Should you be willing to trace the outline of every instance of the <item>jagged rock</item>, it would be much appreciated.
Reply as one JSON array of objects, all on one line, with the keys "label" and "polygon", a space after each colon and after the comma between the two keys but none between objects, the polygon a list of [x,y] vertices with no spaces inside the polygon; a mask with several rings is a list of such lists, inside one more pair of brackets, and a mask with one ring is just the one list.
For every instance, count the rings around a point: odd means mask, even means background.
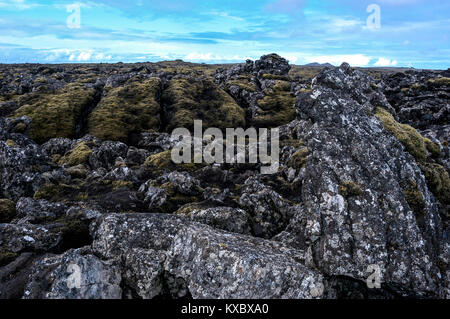
[{"label": "jagged rock", "polygon": [[396,110],[399,118],[401,122],[409,124],[416,128],[424,129],[432,125],[448,125],[450,118],[450,78],[440,77],[435,73],[431,71],[409,71],[404,73],[396,73],[392,75],[387,75],[383,77],[383,90],[389,101]]},{"label": "jagged rock", "polygon": [[17,203],[16,207],[17,217],[20,218],[20,223],[28,222],[33,223],[46,219],[52,219],[57,218],[65,214],[68,207],[61,203],[52,203],[45,200],[35,200],[31,198],[21,198]]},{"label": "jagged rock", "polygon": [[172,138],[170,134],[166,133],[140,133],[138,140],[138,147],[146,150],[152,153],[159,153],[170,149],[174,147],[176,143]]},{"label": "jagged rock", "polygon": [[41,149],[43,153],[50,157],[56,154],[61,155],[61,156],[72,149],[74,146],[74,141],[68,138],[53,138],[48,141],[41,146]]},{"label": "jagged rock", "polygon": [[122,295],[122,290],[120,286],[121,280],[121,276],[116,262],[112,261],[104,261],[89,253],[89,249],[77,249],[68,251],[62,255],[44,257],[37,261],[33,266],[23,296],[24,299],[120,299]]},{"label": "jagged rock", "polygon": [[139,166],[143,164],[148,156],[150,155],[150,152],[144,149],[138,149],[134,147],[130,147],[128,150],[125,161],[126,165],[131,167],[135,166]]},{"label": "jagged rock", "polygon": [[132,214],[126,215],[113,214],[100,218],[95,227],[95,238],[92,246],[95,253],[107,259],[124,256],[127,262],[122,275],[129,287],[137,287],[132,290],[141,297],[151,298],[161,291],[161,274],[166,274],[181,281],[181,295],[186,294],[186,288],[193,298],[304,298],[321,297],[316,292],[317,288],[323,287],[323,278],[319,273],[302,265],[307,257],[304,252],[289,249],[277,243],[261,239],[218,231],[206,226],[168,215],[154,214]]},{"label": "jagged rock", "polygon": [[248,213],[241,209],[229,207],[213,207],[215,208],[199,209],[194,208],[192,209],[185,209],[181,208],[178,214],[186,216],[193,221],[209,225],[215,228],[246,235],[250,235],[251,231],[250,222]]},{"label": "jagged rock", "polygon": [[17,146],[9,146],[5,141],[0,141],[0,196],[16,201],[21,197],[26,196],[32,196],[39,187],[42,182],[40,174],[36,169],[38,165],[44,164],[44,157],[35,143],[22,148]]},{"label": "jagged rock", "polygon": [[152,181],[148,181],[142,185],[139,189],[139,192],[144,193],[144,204],[149,208],[147,209],[152,210],[153,208],[162,206],[166,201],[167,199],[167,195],[165,190],[164,189],[151,186]]},{"label": "jagged rock", "polygon": [[89,158],[89,162],[91,166],[95,169],[101,168],[105,168],[109,170],[115,166],[117,158],[126,158],[128,147],[125,143],[119,142],[106,141],[101,144],[99,148],[93,150],[92,154]]},{"label": "jagged rock", "polygon": [[192,177],[189,173],[185,172],[172,172],[167,175],[167,180],[174,185],[175,190],[182,194],[189,195],[195,195],[199,193],[200,189],[200,182],[196,179]]},{"label": "jagged rock", "polygon": [[[307,161],[302,188],[303,216],[291,220],[292,224],[304,220],[301,225],[295,225],[296,233],[303,233],[300,239],[305,238],[311,242],[315,263],[322,272],[331,275],[344,275],[363,280],[367,277],[367,266],[372,265],[380,266],[382,282],[401,295],[442,296],[447,283],[446,274],[437,266],[447,259],[441,221],[434,196],[428,190],[424,176],[411,155],[406,152],[403,147],[383,126],[375,116],[368,116],[377,104],[385,101],[380,92],[370,89],[368,76],[344,64],[340,68],[325,70],[313,81],[312,91],[299,96],[297,106],[300,116],[312,124],[297,128],[303,131],[304,140],[308,141],[307,146],[312,152]],[[420,209],[416,207],[410,193],[420,199]],[[346,185],[353,185],[350,194]]]},{"label": "jagged rock", "polygon": [[292,213],[288,202],[281,197],[278,193],[258,181],[258,179],[254,177],[250,177],[245,182],[241,197],[239,199],[239,203],[249,211],[252,217],[252,229],[255,236],[266,238],[270,238],[283,230],[287,225]]},{"label": "jagged rock", "polygon": [[46,252],[57,245],[61,239],[61,233],[54,233],[42,226],[27,224],[15,225],[17,224],[0,224],[0,246],[5,250],[15,253],[26,251]]}]

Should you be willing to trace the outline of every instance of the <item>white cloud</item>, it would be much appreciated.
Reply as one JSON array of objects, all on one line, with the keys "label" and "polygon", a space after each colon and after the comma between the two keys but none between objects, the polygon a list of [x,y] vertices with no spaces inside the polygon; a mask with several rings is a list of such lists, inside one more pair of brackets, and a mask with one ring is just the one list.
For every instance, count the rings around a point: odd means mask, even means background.
[{"label": "white cloud", "polygon": [[367,66],[370,62],[370,57],[362,54],[355,54],[351,55],[332,55],[312,56],[304,58],[310,63],[316,62],[321,63],[329,63],[335,65],[339,65],[346,62],[353,66]]},{"label": "white cloud", "polygon": [[399,63],[395,60],[391,60],[386,58],[380,57],[374,64],[374,66],[387,66],[387,67],[391,66],[395,66]]},{"label": "white cloud", "polygon": [[248,57],[235,55],[231,56],[224,56],[211,53],[204,53],[192,52],[185,56],[184,59],[186,61],[242,61],[242,62],[246,60],[247,59],[252,59]]}]

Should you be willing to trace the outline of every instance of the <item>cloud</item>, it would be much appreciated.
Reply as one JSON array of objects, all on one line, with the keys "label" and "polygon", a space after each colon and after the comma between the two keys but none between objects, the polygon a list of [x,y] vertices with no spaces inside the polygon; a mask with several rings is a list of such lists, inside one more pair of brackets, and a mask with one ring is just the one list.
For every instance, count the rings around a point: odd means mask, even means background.
[{"label": "cloud", "polygon": [[339,65],[346,62],[353,66],[366,66],[370,64],[371,58],[363,54],[351,54],[349,55],[330,55],[314,56],[306,57],[306,60],[310,63],[316,62],[321,63],[329,63],[335,65]]},{"label": "cloud", "polygon": [[252,59],[249,57],[242,56],[236,55],[221,55],[210,53],[204,53],[192,52],[187,55],[184,58],[185,61],[204,62],[242,62],[248,59]]},{"label": "cloud", "polygon": [[398,63],[397,60],[391,60],[386,58],[380,57],[374,64],[374,66],[378,66],[383,67],[381,66],[387,67],[391,66],[392,67],[397,66]]}]

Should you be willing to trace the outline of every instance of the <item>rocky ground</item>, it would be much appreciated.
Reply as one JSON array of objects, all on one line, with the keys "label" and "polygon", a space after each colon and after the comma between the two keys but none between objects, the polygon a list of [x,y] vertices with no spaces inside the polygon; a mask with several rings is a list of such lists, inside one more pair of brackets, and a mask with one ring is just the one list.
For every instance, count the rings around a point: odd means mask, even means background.
[{"label": "rocky ground", "polygon": [[[291,67],[285,59],[274,54],[238,65],[204,65],[185,63],[181,61],[133,64],[37,65],[0,65],[0,298],[445,298],[449,298],[449,207],[450,203],[449,154],[450,71],[407,71],[354,69],[345,63],[339,67]],[[280,168],[276,174],[260,175],[260,164],[173,164],[169,153],[174,144],[169,133],[176,127],[192,128],[194,119],[203,119],[203,127],[280,127]],[[370,265],[380,267],[381,289],[369,289],[365,281],[371,274]],[[70,284],[77,269],[81,272],[78,287]]]}]

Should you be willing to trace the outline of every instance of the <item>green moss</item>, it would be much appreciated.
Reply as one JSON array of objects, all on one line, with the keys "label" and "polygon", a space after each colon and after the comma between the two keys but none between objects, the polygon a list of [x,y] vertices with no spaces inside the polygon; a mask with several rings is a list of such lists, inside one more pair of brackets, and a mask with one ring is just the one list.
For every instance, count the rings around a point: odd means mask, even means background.
[{"label": "green moss", "polygon": [[75,185],[71,185],[61,184],[57,185],[49,183],[46,183],[38,189],[35,193],[33,197],[35,200],[44,199],[51,201],[64,201],[77,196],[79,192],[79,187]]},{"label": "green moss", "polygon": [[161,89],[161,82],[159,78],[154,77],[147,80],[140,82],[130,80],[124,86],[110,89],[107,94],[88,117],[88,127],[89,133],[103,140],[116,140],[128,143],[130,134],[153,129],[158,130],[160,124],[158,118],[161,110],[157,98]]},{"label": "green moss", "polygon": [[32,139],[39,143],[43,143],[52,138],[57,137],[75,138],[77,126],[81,119],[83,112],[94,102],[95,90],[86,88],[76,84],[70,84],[54,94],[45,94],[37,95],[29,101],[30,104],[22,105],[13,115],[12,117],[29,116],[32,121],[29,134]]},{"label": "green moss", "polygon": [[264,98],[257,101],[259,107],[258,114],[253,120],[253,125],[256,127],[276,127],[290,122],[295,119],[296,112],[294,106],[296,99],[294,95],[290,91],[290,83],[285,81],[276,81],[274,87],[266,91],[266,94]]},{"label": "green moss", "polygon": [[238,86],[240,89],[245,90],[248,92],[255,92],[257,89],[257,85],[251,80],[251,76],[242,76],[242,75],[235,79],[231,80],[227,82],[226,87],[228,91],[230,90],[231,86]]},{"label": "green moss", "polygon": [[198,80],[181,78],[177,78],[170,81],[168,87],[163,93],[162,100],[167,110],[168,116],[167,120],[168,124],[167,130],[170,131],[178,127],[184,127],[193,130],[193,121],[197,119],[203,121],[203,127],[216,127],[222,129],[233,127],[245,127],[245,112],[226,92],[219,88],[210,80]]},{"label": "green moss", "polygon": [[430,79],[426,83],[432,86],[440,87],[441,86],[450,86],[450,78],[446,77],[440,77],[442,78]]},{"label": "green moss", "polygon": [[92,152],[91,148],[85,143],[87,142],[79,142],[75,147],[69,154],[64,156],[59,160],[59,164],[61,165],[66,164],[69,166],[76,166],[82,164],[87,163]]},{"label": "green moss", "polygon": [[182,206],[191,203],[195,203],[201,200],[195,196],[191,196],[179,193],[176,191],[174,185],[168,182],[161,185],[161,188],[166,191],[167,198],[166,202],[158,209],[163,213],[172,213],[178,209]]},{"label": "green moss", "polygon": [[8,199],[0,199],[0,223],[9,223],[16,215],[16,211],[14,202],[13,202]]},{"label": "green moss", "polygon": [[149,156],[144,163],[147,166],[156,167],[154,168],[162,169],[171,168],[174,164],[171,159],[171,152],[172,151],[168,150],[155,154]]},{"label": "green moss", "polygon": [[280,140],[280,147],[281,149],[286,146],[291,146],[295,148],[299,148],[303,146],[305,146],[305,142],[303,140],[297,139],[282,139],[284,140]]},{"label": "green moss", "polygon": [[426,148],[430,153],[432,157],[439,157],[441,152],[439,144],[436,143],[427,138],[424,138],[424,140]]},{"label": "green moss", "polygon": [[14,140],[8,139],[7,141],[6,139],[6,143],[9,147],[13,147],[17,146],[17,144]]},{"label": "green moss", "polygon": [[171,155],[171,150],[169,150],[154,154],[149,156],[144,163],[144,165],[157,171],[166,170],[171,170],[186,171],[190,173],[194,172],[199,169],[206,165],[203,163],[197,163],[191,162],[193,163],[176,164],[172,162]]},{"label": "green moss", "polygon": [[66,169],[65,170],[67,174],[74,178],[80,178],[84,179],[87,176],[88,172],[84,165],[80,164],[80,165],[70,167]]},{"label": "green moss", "polygon": [[0,250],[0,267],[7,265],[16,259],[18,255],[16,253],[5,250]]},{"label": "green moss", "polygon": [[134,184],[130,181],[125,181],[117,180],[119,181],[114,181],[112,182],[113,190],[114,191],[124,187],[131,189],[132,189]]},{"label": "green moss", "polygon": [[427,184],[432,192],[441,203],[448,205],[450,205],[450,179],[449,174],[446,169],[442,166],[438,164],[432,164],[428,163],[420,166],[426,178]]},{"label": "green moss", "polygon": [[386,129],[391,133],[404,145],[406,149],[418,162],[425,161],[427,156],[424,139],[414,128],[408,125],[398,123],[390,113],[385,110],[381,108],[376,108],[375,113],[374,113],[381,121]]},{"label": "green moss", "polygon": [[416,215],[419,215],[424,213],[425,206],[425,202],[422,193],[419,191],[416,183],[412,181],[410,181],[410,185],[407,189],[403,190],[403,194],[411,209]]},{"label": "green moss", "polygon": [[362,195],[363,193],[362,189],[361,189],[360,185],[352,181],[347,181],[340,185],[339,188],[339,192],[343,197],[348,198]]},{"label": "green moss", "polygon": [[291,156],[287,164],[290,167],[294,167],[292,168],[299,169],[305,167],[308,155],[309,155],[309,151],[306,147],[297,151],[293,154]]}]

